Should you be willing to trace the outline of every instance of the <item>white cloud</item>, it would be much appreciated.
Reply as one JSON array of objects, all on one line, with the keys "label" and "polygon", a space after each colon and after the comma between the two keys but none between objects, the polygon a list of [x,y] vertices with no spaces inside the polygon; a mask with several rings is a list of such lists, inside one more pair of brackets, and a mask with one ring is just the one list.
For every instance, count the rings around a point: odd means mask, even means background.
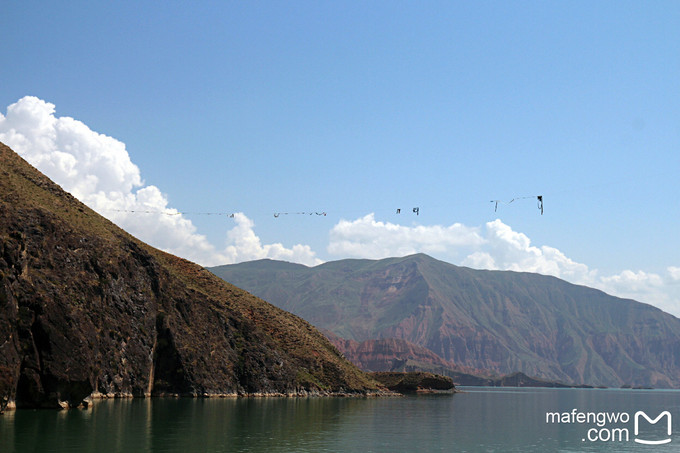
[{"label": "white cloud", "polygon": [[288,250],[282,244],[262,245],[253,230],[253,224],[242,213],[235,216],[236,226],[228,232],[227,250],[220,251],[209,242],[205,236],[198,234],[192,222],[168,206],[168,198],[154,185],[144,185],[139,169],[131,160],[124,143],[116,139],[93,131],[83,123],[72,118],[55,116],[55,106],[36,97],[26,96],[8,107],[6,116],[0,115],[0,140],[77,198],[127,231],[148,243],[166,251],[205,265],[216,265],[266,257],[292,260],[315,265],[318,261],[308,246],[298,245]]},{"label": "white cloud", "polygon": [[680,315],[680,267],[668,267],[666,278],[653,273],[625,270],[616,275],[600,276],[597,270],[592,270],[585,264],[576,262],[554,247],[532,245],[529,237],[498,220],[486,223],[483,227],[470,227],[459,224],[448,226],[406,226],[376,221],[373,214],[352,221],[342,220],[331,230],[328,252],[334,255],[374,259],[392,256],[401,256],[418,252],[430,253],[443,260],[473,268],[537,273],[555,276],[576,284],[580,284],[600,289],[610,294],[649,303],[675,315]]},{"label": "white cloud", "polygon": [[587,265],[573,261],[556,248],[545,246],[538,247],[532,246],[528,237],[521,233],[516,232],[498,220],[486,224],[486,232],[483,250],[472,253],[462,263],[473,267],[541,273],[558,277],[571,282],[600,289],[610,294],[651,304],[675,315],[680,315],[680,277],[680,267],[668,267],[666,277],[657,274],[641,271],[624,270],[617,274],[608,276],[600,275],[597,270],[590,270]]},{"label": "white cloud", "polygon": [[28,96],[9,106],[5,117],[0,116],[0,138],[33,165],[49,176],[78,198],[89,196],[93,194],[115,192],[129,193],[134,188],[142,185],[139,169],[131,161],[123,143],[113,138],[92,131],[83,123],[68,117],[55,118],[55,106],[35,97]]},{"label": "white cloud", "polygon": [[637,271],[625,270],[618,274],[610,276],[603,276],[593,285],[606,292],[622,297],[648,303],[680,317],[680,280],[676,274],[678,267],[668,267],[666,276],[639,270]]},{"label": "white cloud", "polygon": [[680,267],[669,266],[667,269],[669,276],[673,281],[680,282]]},{"label": "white cloud", "polygon": [[663,279],[658,274],[639,271],[625,270],[616,275],[601,277],[599,282],[603,288],[607,288],[611,292],[622,295],[629,298],[638,299],[642,296],[646,295],[653,291],[658,291],[664,284]]},{"label": "white cloud", "polygon": [[457,223],[447,226],[406,226],[386,222],[376,221],[373,213],[352,221],[342,220],[331,229],[328,252],[334,255],[376,259],[393,256],[400,256],[420,252],[429,253],[450,261],[456,261],[463,265],[477,268],[510,270],[541,273],[561,277],[573,277],[586,278],[592,274],[586,265],[577,263],[567,257],[557,249],[545,246],[539,248],[531,245],[531,241],[525,234],[513,231],[511,227],[498,220],[486,224],[484,228],[478,227],[470,227]]},{"label": "white cloud", "polygon": [[254,223],[240,212],[234,215],[236,226],[227,233],[227,246],[225,252],[227,258],[227,262],[231,263],[266,258],[289,261],[309,265],[315,265],[323,263],[316,256],[309,246],[297,244],[291,249],[285,248],[282,244],[278,243],[262,245],[259,237],[254,234]]},{"label": "white cloud", "polygon": [[458,223],[446,227],[442,226],[417,226],[411,227],[377,221],[373,213],[352,221],[342,220],[331,229],[328,252],[334,255],[377,259],[394,256],[401,256],[421,252],[433,254],[438,254],[460,247],[477,245],[483,242],[476,228],[470,228]]},{"label": "white cloud", "polygon": [[498,220],[485,224],[485,235],[482,250],[473,252],[462,261],[463,265],[490,269],[509,270],[525,272],[533,272],[581,282],[594,278],[594,273],[584,264],[577,263],[565,256],[562,252],[555,248],[547,246],[537,247],[531,245],[531,241],[525,234],[513,231],[511,227]]},{"label": "white cloud", "polygon": [[[82,122],[66,117],[56,117],[54,105],[33,97],[25,97],[8,107],[6,116],[0,115],[0,139],[69,192],[137,237],[161,249],[205,265],[216,265],[265,258],[277,259],[313,265],[321,263],[309,246],[300,244],[287,248],[280,243],[264,244],[256,234],[253,221],[241,213],[233,215],[234,226],[226,232],[226,246],[221,249],[210,243],[205,236],[198,234],[192,222],[170,207],[167,197],[156,186],[144,184],[139,169],[131,160],[124,143],[91,130]],[[457,223],[447,226],[406,226],[376,220],[373,213],[352,221],[342,220],[331,229],[327,252],[337,257],[380,258],[424,252],[453,263],[477,268],[534,272],[555,276],[574,283],[592,286],[621,297],[628,297],[657,306],[676,315],[680,315],[680,267],[670,266],[663,275],[640,271],[625,270],[615,275],[601,276],[584,264],[575,262],[555,247],[532,245],[529,237],[498,220],[479,226],[467,226]],[[122,211],[154,211],[154,214],[131,213]]]}]

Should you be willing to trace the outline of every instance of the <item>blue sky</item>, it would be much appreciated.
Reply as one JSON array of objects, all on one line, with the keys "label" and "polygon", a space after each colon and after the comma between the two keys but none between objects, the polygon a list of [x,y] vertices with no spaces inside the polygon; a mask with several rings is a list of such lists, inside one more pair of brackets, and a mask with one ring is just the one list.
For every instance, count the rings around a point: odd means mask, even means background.
[{"label": "blue sky", "polygon": [[[672,1],[519,2],[50,2],[5,2],[0,19],[0,111],[5,117],[2,140],[93,207],[152,244],[208,265],[266,256],[308,263],[351,257],[373,258],[422,251],[456,264],[547,273],[648,302],[680,315],[680,183],[680,3]],[[32,146],[55,133],[20,125],[28,116],[79,120],[89,132],[76,127],[36,154],[10,137],[31,136]],[[82,149],[65,170],[62,152],[89,146],[97,133],[116,140],[95,152],[123,156],[85,165]],[[159,229],[163,216],[117,213],[132,206],[193,212],[241,213],[240,217],[188,214],[174,217],[166,230]],[[106,173],[127,175],[115,190],[82,182],[105,179]],[[543,195],[543,216],[532,197],[497,206],[489,201]],[[275,212],[327,212],[326,216],[293,215],[274,217]],[[43,102],[21,104],[13,114],[8,108],[29,95]],[[179,246],[173,228],[184,231],[187,247]]]}]

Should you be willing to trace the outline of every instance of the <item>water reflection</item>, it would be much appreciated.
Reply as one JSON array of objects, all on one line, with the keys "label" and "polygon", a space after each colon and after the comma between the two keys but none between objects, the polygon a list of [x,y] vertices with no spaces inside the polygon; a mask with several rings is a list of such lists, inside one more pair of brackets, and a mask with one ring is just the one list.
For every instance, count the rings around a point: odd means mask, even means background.
[{"label": "water reflection", "polygon": [[[177,452],[194,451],[217,452],[367,452],[458,451],[481,452],[576,451],[639,451],[640,445],[631,441],[626,443],[583,442],[584,425],[546,423],[545,411],[571,411],[574,407],[581,411],[633,412],[648,409],[653,416],[663,410],[670,410],[676,421],[680,419],[680,392],[646,391],[550,389],[490,389],[468,388],[465,394],[375,399],[345,398],[175,399],[99,400],[91,409],[63,411],[16,411],[0,416],[0,452]],[[673,442],[654,451],[677,451],[680,439],[674,432]]]}]

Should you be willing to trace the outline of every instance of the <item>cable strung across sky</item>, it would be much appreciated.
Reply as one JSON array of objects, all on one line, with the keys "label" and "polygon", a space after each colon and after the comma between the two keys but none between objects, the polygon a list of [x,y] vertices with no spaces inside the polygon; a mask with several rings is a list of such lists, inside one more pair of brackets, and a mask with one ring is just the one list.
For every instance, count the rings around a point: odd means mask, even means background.
[{"label": "cable strung across sky", "polygon": [[173,210],[171,211],[145,210],[130,210],[112,209],[104,210],[110,212],[133,213],[154,214],[158,214],[171,216],[186,215],[222,215],[227,216],[233,218],[236,213],[218,212],[182,212]]},{"label": "cable strung across sky", "polygon": [[495,203],[494,212],[497,212],[498,204],[501,203],[506,204],[510,204],[518,200],[536,198],[537,200],[537,206],[541,213],[542,216],[543,214],[543,198],[542,194],[537,196],[533,196],[519,197],[511,199],[509,202],[505,202],[501,200],[492,200],[489,202],[494,203]]},{"label": "cable strung across sky", "polygon": [[[226,216],[232,218],[237,213],[231,212],[193,212],[172,210],[168,211],[150,210],[133,210],[109,209],[109,212],[133,213],[150,214],[158,214],[171,216],[186,215]],[[494,212],[496,212],[499,203],[510,204],[518,200],[536,198],[538,203],[538,208],[543,216],[543,195],[536,196],[519,197],[511,199],[508,203],[501,200],[491,200],[492,203],[495,203]],[[301,211],[299,212],[276,212],[272,215],[277,219],[281,216],[300,215],[305,215],[327,216],[327,211]],[[411,212],[419,215],[420,211],[420,207],[414,207]],[[401,208],[396,208],[396,214],[401,214]]]},{"label": "cable strung across sky", "polygon": [[274,213],[274,217],[277,218],[282,215],[310,215],[325,216],[328,214],[325,212],[290,212],[292,213],[286,212],[276,212],[278,213]]}]

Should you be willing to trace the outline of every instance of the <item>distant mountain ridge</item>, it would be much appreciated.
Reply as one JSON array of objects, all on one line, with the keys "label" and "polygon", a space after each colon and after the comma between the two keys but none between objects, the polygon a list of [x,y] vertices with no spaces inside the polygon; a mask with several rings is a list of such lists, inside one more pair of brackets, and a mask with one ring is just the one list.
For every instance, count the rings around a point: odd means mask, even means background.
[{"label": "distant mountain ridge", "polygon": [[383,387],[341,357],[336,348],[309,323],[224,282],[200,266],[158,250],[134,238],[68,194],[0,142],[0,412],[9,405],[20,407],[43,407],[78,406],[89,396],[211,395],[240,394],[368,393],[378,391]]},{"label": "distant mountain ridge", "polygon": [[519,372],[542,379],[572,384],[617,387],[624,385],[665,388],[680,388],[680,320],[652,306],[608,295],[601,291],[572,284],[554,277],[528,273],[475,270],[439,261],[422,253],[408,257],[377,260],[343,260],[325,263],[315,267],[265,260],[209,268],[217,275],[343,339],[356,341],[400,339],[429,350],[444,360],[469,369],[485,369],[500,374]]}]

